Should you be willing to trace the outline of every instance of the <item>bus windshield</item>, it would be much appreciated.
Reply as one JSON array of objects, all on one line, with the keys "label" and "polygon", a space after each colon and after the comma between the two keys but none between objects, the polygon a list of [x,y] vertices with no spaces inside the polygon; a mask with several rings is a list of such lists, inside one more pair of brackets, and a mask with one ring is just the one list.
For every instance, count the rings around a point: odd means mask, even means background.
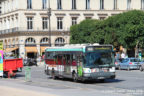
[{"label": "bus windshield", "polygon": [[84,59],[84,67],[94,68],[93,67],[95,68],[104,67],[109,67],[113,66],[113,55],[111,51],[105,51],[107,52],[102,51],[104,52],[98,51],[100,52],[90,52],[86,53],[86,55]]}]

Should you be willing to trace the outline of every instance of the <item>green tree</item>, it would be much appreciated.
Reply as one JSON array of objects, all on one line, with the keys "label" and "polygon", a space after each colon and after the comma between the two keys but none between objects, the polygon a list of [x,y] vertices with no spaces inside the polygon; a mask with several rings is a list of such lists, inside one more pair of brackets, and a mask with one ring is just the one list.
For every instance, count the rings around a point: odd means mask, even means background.
[{"label": "green tree", "polygon": [[116,31],[115,35],[116,33],[116,37],[117,37],[120,44],[127,48],[133,48],[137,45],[138,41],[140,46],[141,45],[142,46],[144,42],[144,29],[143,31],[144,27],[144,12],[142,11],[135,10],[131,11],[125,12],[114,17],[112,18],[116,21],[114,22],[113,23],[113,29],[114,27]]},{"label": "green tree", "polygon": [[97,38],[94,39],[94,36],[96,36],[93,32],[97,29],[95,28],[98,21],[99,20],[88,19],[83,21],[79,24],[75,25],[73,25],[70,29],[71,33],[70,37],[71,35],[70,39],[70,43],[76,44],[77,43],[81,43],[79,44],[84,43],[94,43]]},{"label": "green tree", "polygon": [[107,19],[102,21],[98,20],[85,20],[80,23],[80,24],[72,26],[71,29],[71,35],[70,42],[75,44],[76,43],[92,43],[109,44],[114,44],[112,45],[117,46],[121,45],[127,48],[134,48],[139,44],[140,47],[144,47],[144,12],[142,11],[135,10],[126,12],[113,16],[112,16]]},{"label": "green tree", "polygon": [[[96,43],[97,41],[101,41],[99,39],[101,38],[98,36],[100,32],[95,28],[99,28],[98,27],[97,25],[101,22],[100,21],[91,19],[88,19],[83,21],[79,24],[75,25],[70,28],[71,33],[70,37],[71,35],[70,39],[70,43],[74,44],[78,43],[82,44],[80,43]],[[97,37],[99,38],[96,38]]]}]

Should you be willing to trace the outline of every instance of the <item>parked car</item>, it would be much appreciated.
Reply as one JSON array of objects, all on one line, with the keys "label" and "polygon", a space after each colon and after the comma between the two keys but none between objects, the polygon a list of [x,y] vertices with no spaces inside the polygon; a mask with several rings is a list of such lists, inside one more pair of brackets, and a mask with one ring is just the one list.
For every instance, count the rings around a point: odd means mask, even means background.
[{"label": "parked car", "polygon": [[128,70],[135,69],[139,69],[140,67],[140,59],[136,58],[126,58],[122,60],[119,64],[119,69],[124,69]]},{"label": "parked car", "polygon": [[24,66],[31,66],[36,65],[37,67],[37,60],[32,58],[27,58],[29,59],[23,59]]}]

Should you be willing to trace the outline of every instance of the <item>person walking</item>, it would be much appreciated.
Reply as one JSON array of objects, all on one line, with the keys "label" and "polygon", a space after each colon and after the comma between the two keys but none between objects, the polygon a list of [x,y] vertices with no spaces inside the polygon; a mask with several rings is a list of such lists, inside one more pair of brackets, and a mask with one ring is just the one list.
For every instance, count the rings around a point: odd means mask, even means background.
[{"label": "person walking", "polygon": [[126,58],[125,57],[124,51],[123,53],[122,51],[121,58],[122,59]]}]

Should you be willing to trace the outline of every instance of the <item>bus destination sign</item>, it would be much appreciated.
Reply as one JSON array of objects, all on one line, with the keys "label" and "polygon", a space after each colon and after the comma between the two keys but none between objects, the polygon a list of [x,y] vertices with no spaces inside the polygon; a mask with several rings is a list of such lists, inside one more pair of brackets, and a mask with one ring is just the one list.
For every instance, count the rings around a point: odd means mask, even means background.
[{"label": "bus destination sign", "polygon": [[112,50],[112,46],[89,46],[88,48],[87,46],[87,51],[91,51],[104,50]]}]

